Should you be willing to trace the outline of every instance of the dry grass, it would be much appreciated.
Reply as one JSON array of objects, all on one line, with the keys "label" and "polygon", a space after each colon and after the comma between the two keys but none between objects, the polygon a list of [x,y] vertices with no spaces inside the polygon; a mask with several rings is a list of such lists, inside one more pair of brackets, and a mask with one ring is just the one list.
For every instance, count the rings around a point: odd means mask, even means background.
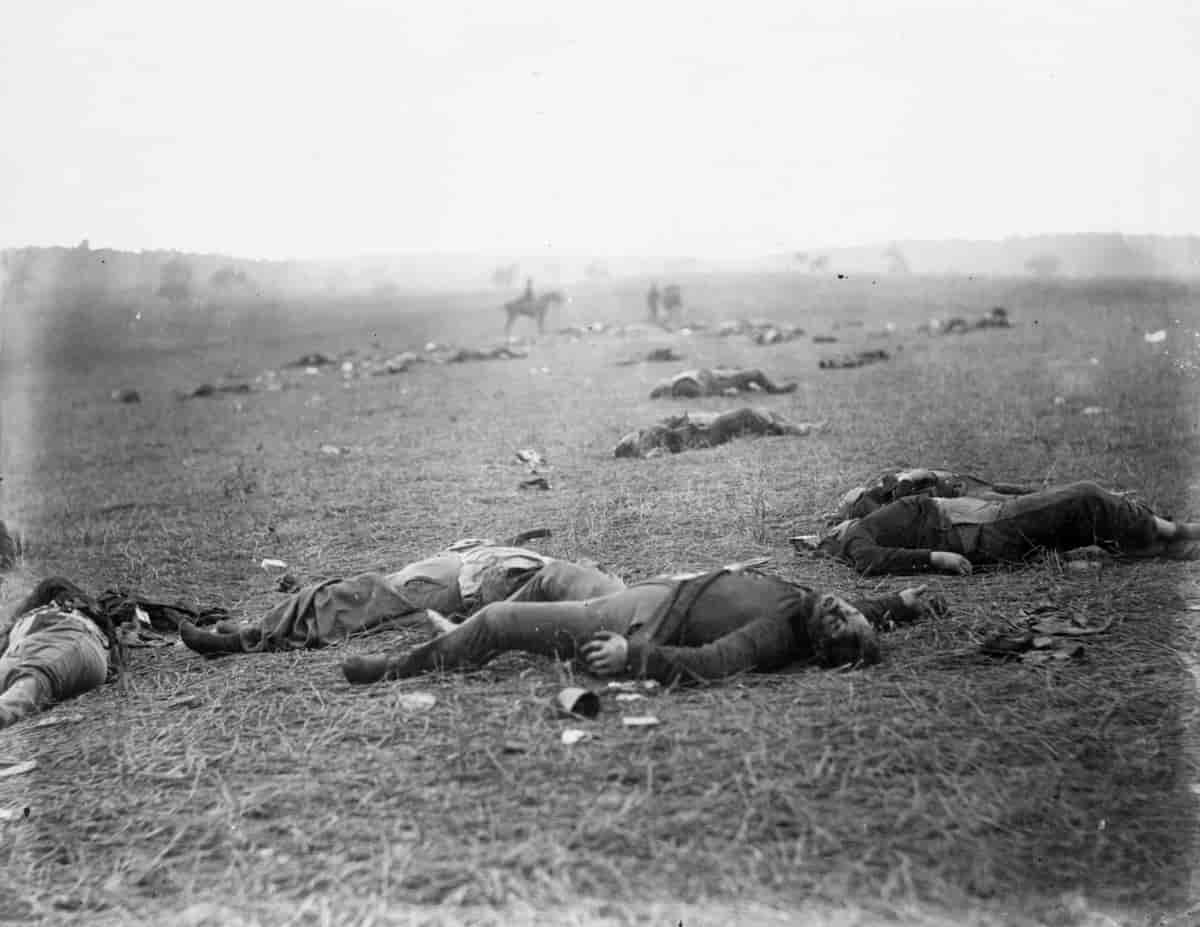
[{"label": "dry grass", "polygon": [[[337,669],[344,652],[409,644],[412,634],[386,633],[321,652],[207,660],[176,648],[139,651],[125,680],[53,710],[83,720],[42,729],[28,722],[0,735],[0,757],[39,759],[34,774],[0,782],[0,807],[30,807],[28,818],[0,826],[0,915],[93,923],[848,923],[1109,923],[1187,923],[1195,826],[1194,631],[1183,608],[1195,572],[1180,563],[1119,564],[1079,579],[1047,565],[932,581],[953,603],[953,620],[892,633],[882,667],[858,673],[797,672],[657,695],[647,707],[664,722],[652,730],[627,730],[610,695],[588,741],[566,748],[545,705],[571,668],[510,655],[481,672],[351,690]],[[502,320],[485,295],[415,299],[400,312],[358,306],[359,330],[339,330],[326,307],[302,307],[291,330],[233,320],[216,333],[171,323],[83,361],[51,337],[33,371],[9,370],[4,395],[4,513],[25,528],[30,564],[101,588],[116,584],[258,615],[278,599],[257,560],[280,556],[305,578],[400,565],[456,537],[550,526],[547,553],[600,559],[630,578],[769,554],[778,573],[815,585],[861,591],[902,587],[904,580],[864,581],[834,563],[794,559],[785,537],[810,530],[839,490],[891,463],[946,465],[1013,480],[1101,479],[1175,513],[1200,512],[1192,487],[1197,418],[1191,348],[1200,301],[1178,286],[1115,288],[967,282],[707,278],[687,285],[696,313],[713,321],[741,314],[798,322],[814,333],[858,317],[864,329],[838,327],[838,354],[861,344],[905,345],[892,362],[858,370],[818,371],[821,347],[804,340],[770,348],[706,336],[542,337],[525,360],[425,367],[344,387],[330,375],[285,392],[180,402],[171,394],[233,370],[251,374],[314,350],[415,347],[430,339],[487,344]],[[797,393],[762,400],[795,420],[830,419],[827,435],[752,441],[639,463],[609,457],[620,433],[672,410],[644,397],[669,365],[613,366],[657,344],[673,344],[693,363],[747,363],[802,383]],[[1050,668],[996,663],[975,656],[979,641],[1044,597],[1114,624],[1088,645],[1085,663]],[[981,314],[997,302],[1010,307],[1016,329],[929,340],[910,331],[931,314]],[[586,288],[552,325],[637,317],[636,287]],[[552,492],[522,492],[514,449],[531,445],[547,455]],[[438,696],[432,710],[408,712],[400,696],[419,689]],[[142,391],[141,405],[112,404],[108,391],[127,384]],[[1139,333],[1167,326],[1169,355]],[[867,331],[891,319],[898,336],[872,340]],[[323,442],[353,448],[344,458],[320,455]]]}]

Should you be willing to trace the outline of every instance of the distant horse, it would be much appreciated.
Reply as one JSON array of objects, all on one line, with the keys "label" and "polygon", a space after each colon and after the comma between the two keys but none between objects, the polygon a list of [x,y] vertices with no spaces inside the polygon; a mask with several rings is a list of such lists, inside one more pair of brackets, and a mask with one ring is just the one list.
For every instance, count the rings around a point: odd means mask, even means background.
[{"label": "distant horse", "polygon": [[560,306],[567,300],[562,292],[557,290],[551,290],[532,297],[525,295],[504,304],[504,309],[507,315],[505,329],[506,337],[510,334],[513,325],[518,317],[523,316],[536,320],[539,334],[544,333],[544,324],[546,313],[551,306]]}]

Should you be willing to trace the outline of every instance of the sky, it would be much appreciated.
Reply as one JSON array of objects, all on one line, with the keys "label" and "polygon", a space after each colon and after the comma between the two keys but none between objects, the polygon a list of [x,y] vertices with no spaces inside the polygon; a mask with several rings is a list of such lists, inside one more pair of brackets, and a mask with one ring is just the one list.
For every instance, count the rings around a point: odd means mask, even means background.
[{"label": "sky", "polygon": [[1200,7],[1188,0],[1117,3],[1095,0],[975,2],[616,2],[576,4],[553,0],[508,0],[504,3],[220,0],[187,5],[150,0],[109,0],[95,4],[40,0],[6,12],[0,37],[0,247],[78,243],[130,250],[169,248],[278,259],[409,252],[738,256],[906,239],[974,238],[1069,232],[1200,234]]}]

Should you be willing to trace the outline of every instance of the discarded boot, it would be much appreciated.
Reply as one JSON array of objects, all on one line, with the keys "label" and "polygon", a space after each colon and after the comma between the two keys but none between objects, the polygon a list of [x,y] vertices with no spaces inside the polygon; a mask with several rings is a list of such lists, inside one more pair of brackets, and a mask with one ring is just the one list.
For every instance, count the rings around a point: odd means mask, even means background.
[{"label": "discarded boot", "polygon": [[188,620],[182,620],[179,625],[179,631],[180,637],[188,648],[196,652],[204,654],[243,653],[242,638],[240,632],[229,632],[223,633],[201,629]]},{"label": "discarded boot", "polygon": [[1200,559],[1200,541],[1192,540],[1184,538],[1170,541],[1164,545],[1163,557],[1167,559],[1188,561]]},{"label": "discarded boot", "polygon": [[380,681],[385,676],[388,666],[388,660],[386,656],[380,655],[354,655],[344,659],[342,665],[343,672],[347,680],[352,684],[368,684]]}]

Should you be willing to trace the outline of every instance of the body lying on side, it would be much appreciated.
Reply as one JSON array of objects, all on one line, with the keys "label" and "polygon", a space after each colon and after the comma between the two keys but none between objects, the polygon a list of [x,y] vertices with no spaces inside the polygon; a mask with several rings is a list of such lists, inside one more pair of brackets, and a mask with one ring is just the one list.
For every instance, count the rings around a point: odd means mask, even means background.
[{"label": "body lying on side", "polygon": [[778,385],[759,369],[731,368],[712,368],[700,368],[684,371],[660,382],[650,391],[650,398],[672,397],[677,398],[690,398],[733,395],[743,392],[788,393],[796,390],[799,384],[793,383]]},{"label": "body lying on side", "polygon": [[1093,544],[1129,556],[1189,555],[1192,541],[1200,539],[1200,525],[1174,522],[1160,517],[1143,504],[1089,482],[1078,482],[1003,499],[907,497],[886,505],[861,518],[844,522],[820,543],[823,550],[850,562],[859,572],[877,574],[937,569],[955,573],[970,573],[972,564],[1021,561],[1042,550],[1064,551]]},{"label": "body lying on side", "polygon": [[947,470],[924,468],[896,468],[883,471],[871,483],[853,488],[842,495],[835,510],[827,517],[831,524],[852,518],[861,518],[881,507],[902,498],[921,495],[937,498],[973,497],[995,501],[1003,501],[1010,496],[1029,494],[1036,491],[1035,487],[1013,483],[997,482]]},{"label": "body lying on side", "polygon": [[776,436],[789,435],[804,436],[824,427],[824,423],[793,423],[774,411],[747,407],[720,412],[689,412],[682,415],[667,417],[654,425],[639,429],[624,436],[614,449],[614,456],[621,458],[643,458],[695,449],[713,447],[743,436]]}]

